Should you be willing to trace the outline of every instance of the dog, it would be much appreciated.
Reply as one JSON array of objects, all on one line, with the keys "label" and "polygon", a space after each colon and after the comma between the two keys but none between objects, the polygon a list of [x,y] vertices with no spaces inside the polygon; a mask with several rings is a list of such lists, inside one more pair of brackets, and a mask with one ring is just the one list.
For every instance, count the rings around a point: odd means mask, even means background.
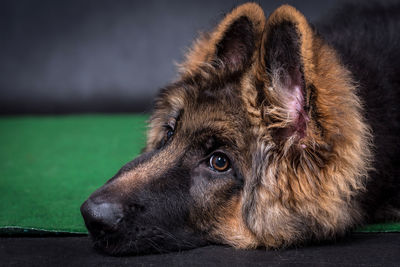
[{"label": "dog", "polygon": [[365,223],[387,221],[398,221],[400,217],[400,125],[398,104],[400,100],[400,37],[400,5],[383,6],[377,4],[364,7],[351,6],[316,27],[309,24],[304,16],[292,6],[282,5],[266,18],[261,7],[254,3],[246,3],[232,10],[213,31],[202,35],[196,40],[179,68],[180,78],[161,90],[155,102],[154,111],[150,119],[146,147],[141,155],[121,168],[106,184],[92,194],[81,206],[81,213],[96,248],[113,255],[154,253],[188,249],[211,244],[223,244],[242,249],[263,247],[272,249],[288,247],[338,237]]}]

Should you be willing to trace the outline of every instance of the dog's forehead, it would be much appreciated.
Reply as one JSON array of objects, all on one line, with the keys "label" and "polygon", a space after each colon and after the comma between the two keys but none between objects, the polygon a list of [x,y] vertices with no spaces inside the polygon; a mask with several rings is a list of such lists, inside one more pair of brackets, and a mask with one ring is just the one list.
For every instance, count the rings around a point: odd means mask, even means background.
[{"label": "dog's forehead", "polygon": [[185,121],[185,123],[194,124],[189,127],[195,127],[195,125],[222,127],[233,129],[244,126],[246,119],[246,115],[244,111],[243,102],[240,96],[238,85],[232,84],[224,84],[226,85],[218,86],[212,85],[199,88],[198,87],[195,95],[186,95],[185,105],[182,109],[183,115],[181,119]]},{"label": "dog's forehead", "polygon": [[[201,79],[194,82],[189,79],[189,82],[181,80],[167,87],[160,93],[153,118],[152,125],[163,125],[167,124],[177,129],[178,136],[185,137],[190,143],[190,138],[205,140],[208,138],[216,138],[219,140],[227,140],[234,144],[243,143],[250,132],[248,127],[251,127],[241,93],[242,89],[239,81],[230,81],[218,80],[220,81]],[[158,128],[153,128],[153,136],[155,134]]]}]

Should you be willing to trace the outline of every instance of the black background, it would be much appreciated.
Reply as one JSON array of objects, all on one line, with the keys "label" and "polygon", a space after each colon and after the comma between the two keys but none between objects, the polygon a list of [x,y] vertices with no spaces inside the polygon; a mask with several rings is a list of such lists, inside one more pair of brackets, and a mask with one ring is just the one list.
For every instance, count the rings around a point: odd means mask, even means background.
[{"label": "black background", "polygon": [[[150,112],[152,100],[159,88],[174,80],[177,75],[174,62],[180,62],[186,49],[190,46],[199,31],[211,30],[232,8],[246,1],[221,0],[183,1],[166,1],[94,0],[90,1],[70,0],[2,0],[0,6],[0,114],[43,113],[110,112]],[[287,1],[274,1],[259,1],[267,16],[281,4],[288,3],[296,7],[312,21],[322,18],[331,12],[333,7],[344,1],[291,0]]]},{"label": "black background", "polygon": [[[220,21],[225,13],[244,1],[223,0],[185,1],[128,1],[94,0],[90,1],[68,0],[0,0],[0,115],[11,114],[48,114],[94,112],[150,112],[153,98],[157,91],[176,77],[174,62],[180,62],[186,49],[201,30],[210,30]],[[91,248],[91,243],[87,237],[8,238],[0,237],[0,266],[83,266],[167,265],[182,266],[207,266],[211,265],[246,266],[397,266],[400,261],[399,234],[382,234],[354,234],[346,239],[330,243],[278,251],[251,250],[246,251],[220,246],[211,246],[184,252],[136,257],[118,258],[100,255]],[[279,5],[286,3],[296,6],[312,23],[332,13],[333,8],[345,1],[292,0],[276,1],[259,1],[267,16]]]}]

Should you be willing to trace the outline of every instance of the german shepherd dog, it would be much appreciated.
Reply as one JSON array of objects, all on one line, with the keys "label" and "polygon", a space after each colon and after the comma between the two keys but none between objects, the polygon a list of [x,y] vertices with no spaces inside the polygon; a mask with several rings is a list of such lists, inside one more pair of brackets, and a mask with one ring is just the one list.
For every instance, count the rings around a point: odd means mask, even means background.
[{"label": "german shepherd dog", "polygon": [[159,94],[150,121],[146,147],[141,156],[123,166],[106,184],[92,194],[80,209],[96,248],[113,255],[161,252],[188,249],[212,243],[226,244],[238,248],[279,248],[337,237],[364,223],[389,220],[396,221],[400,219],[400,121],[399,116],[400,88],[400,4],[350,7],[317,28],[312,27],[300,12],[288,5],[281,6],[266,18],[261,7],[253,2],[239,6],[229,13],[214,30],[196,40],[180,67],[180,75],[177,81],[165,87]]}]

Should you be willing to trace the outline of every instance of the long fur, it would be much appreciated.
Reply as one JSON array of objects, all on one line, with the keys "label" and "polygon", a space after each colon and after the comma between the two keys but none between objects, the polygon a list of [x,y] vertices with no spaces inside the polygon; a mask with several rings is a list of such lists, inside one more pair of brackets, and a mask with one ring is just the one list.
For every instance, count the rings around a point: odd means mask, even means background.
[{"label": "long fur", "polygon": [[[400,5],[356,7],[351,6],[315,29],[298,10],[288,5],[283,5],[266,18],[261,7],[252,2],[238,7],[228,14],[215,29],[196,40],[180,67],[180,78],[159,92],[149,126],[147,145],[142,155],[122,168],[111,180],[93,194],[82,208],[86,223],[96,243],[110,253],[145,253],[158,251],[186,249],[206,244],[210,242],[228,244],[238,248],[278,248],[340,236],[360,225],[376,221],[400,221],[400,125],[398,104],[400,100],[400,53],[398,49],[400,42]],[[211,164],[214,156],[222,157],[231,164],[225,171],[217,171]],[[104,211],[109,217],[104,219],[99,210],[112,206],[120,207],[117,212]]]}]

